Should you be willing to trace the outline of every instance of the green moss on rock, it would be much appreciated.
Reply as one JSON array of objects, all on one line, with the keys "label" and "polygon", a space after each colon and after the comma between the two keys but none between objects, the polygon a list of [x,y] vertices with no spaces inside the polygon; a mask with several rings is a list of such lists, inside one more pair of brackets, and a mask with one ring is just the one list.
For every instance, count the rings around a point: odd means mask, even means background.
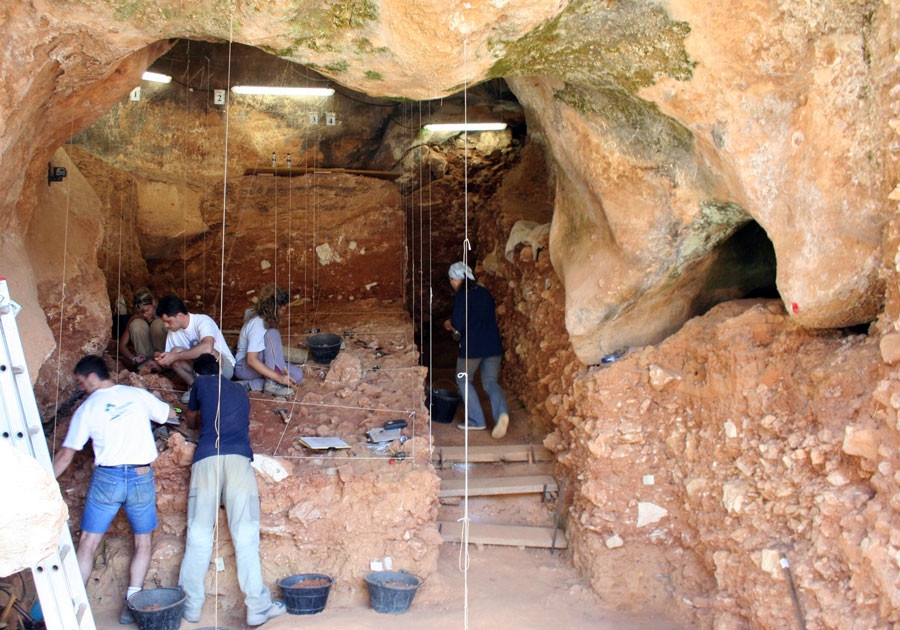
[{"label": "green moss on rock", "polygon": [[536,76],[559,78],[567,82],[589,87],[617,87],[633,94],[641,87],[653,84],[659,76],[668,76],[683,80],[691,78],[694,62],[690,61],[683,43],[690,31],[688,23],[671,20],[662,8],[649,2],[609,2],[605,0],[573,0],[562,13],[515,42],[491,41],[489,48],[498,59],[489,72],[489,77]]},{"label": "green moss on rock", "polygon": [[367,79],[374,80],[382,80],[382,76],[379,72],[368,70],[365,72],[365,76]]}]

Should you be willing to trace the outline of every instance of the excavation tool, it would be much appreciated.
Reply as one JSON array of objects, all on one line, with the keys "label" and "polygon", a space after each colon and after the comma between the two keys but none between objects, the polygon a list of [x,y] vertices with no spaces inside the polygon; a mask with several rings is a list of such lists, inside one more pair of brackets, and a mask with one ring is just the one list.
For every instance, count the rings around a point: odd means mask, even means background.
[{"label": "excavation tool", "polygon": [[281,416],[285,424],[289,424],[291,416],[287,415],[288,410],[285,408],[279,408],[274,410],[274,413]]},{"label": "excavation tool", "polygon": [[395,440],[400,440],[403,444],[408,438],[402,435],[402,430],[408,426],[407,422],[401,419],[386,421],[382,428],[377,428],[366,431],[366,435],[370,441],[375,444],[386,442],[391,442]]}]

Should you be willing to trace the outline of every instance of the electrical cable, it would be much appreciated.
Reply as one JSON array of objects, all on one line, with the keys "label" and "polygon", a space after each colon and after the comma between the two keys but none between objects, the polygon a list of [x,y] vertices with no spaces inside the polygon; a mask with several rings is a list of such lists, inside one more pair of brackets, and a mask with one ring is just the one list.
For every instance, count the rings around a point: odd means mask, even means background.
[{"label": "electrical cable", "polygon": [[[64,311],[67,284],[66,280],[67,266],[67,256],[70,210],[71,188],[72,177],[70,175],[66,187],[66,207],[64,241],[63,259],[60,294],[59,321],[59,330],[57,342],[57,358],[56,391],[55,395],[53,435],[51,457],[55,460],[56,448],[56,434],[58,417],[61,371]],[[69,138],[73,136],[74,118],[70,122],[70,129]]]}]

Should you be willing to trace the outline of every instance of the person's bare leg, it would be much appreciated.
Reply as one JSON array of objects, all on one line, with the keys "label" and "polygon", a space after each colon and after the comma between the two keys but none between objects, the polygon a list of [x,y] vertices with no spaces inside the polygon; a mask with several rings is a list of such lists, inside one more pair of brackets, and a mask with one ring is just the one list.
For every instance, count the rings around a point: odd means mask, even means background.
[{"label": "person's bare leg", "polygon": [[152,533],[146,534],[138,534],[134,535],[134,549],[130,567],[130,586],[135,586],[142,587],[150,563],[152,550]]},{"label": "person's bare leg", "polygon": [[176,361],[172,363],[171,367],[180,378],[190,387],[196,378],[191,363],[187,361]]},{"label": "person's bare leg", "polygon": [[76,554],[81,575],[84,583],[86,584],[92,571],[94,556],[104,534],[99,534],[87,532],[82,532]]}]

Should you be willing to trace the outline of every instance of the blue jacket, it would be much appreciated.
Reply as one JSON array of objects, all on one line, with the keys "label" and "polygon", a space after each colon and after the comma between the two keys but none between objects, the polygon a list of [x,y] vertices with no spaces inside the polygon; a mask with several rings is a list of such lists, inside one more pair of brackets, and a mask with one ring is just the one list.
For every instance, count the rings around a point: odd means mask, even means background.
[{"label": "blue jacket", "polygon": [[[470,282],[467,291],[463,287],[455,294],[453,311],[451,317],[451,325],[461,333],[459,358],[465,358],[467,348],[469,358],[483,358],[503,354],[502,342],[496,319],[495,302],[488,289],[480,285]],[[468,301],[468,331],[466,327],[466,301]],[[468,332],[468,345],[466,333]]]}]

